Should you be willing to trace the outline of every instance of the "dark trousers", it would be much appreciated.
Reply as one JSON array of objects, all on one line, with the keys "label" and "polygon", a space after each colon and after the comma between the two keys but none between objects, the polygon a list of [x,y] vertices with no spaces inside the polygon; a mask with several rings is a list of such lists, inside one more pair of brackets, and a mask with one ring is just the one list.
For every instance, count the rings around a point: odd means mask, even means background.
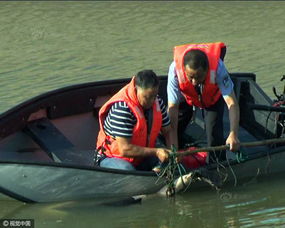
[{"label": "dark trousers", "polygon": [[221,97],[217,103],[210,107],[205,109],[204,111],[205,115],[204,119],[206,127],[207,142],[208,146],[215,146],[224,145],[225,142],[223,132],[223,120],[224,108],[225,102],[221,95]]},{"label": "dark trousers", "polygon": [[[224,145],[225,143],[224,132],[223,121],[224,107],[225,103],[223,97],[221,96],[217,103],[210,107],[205,109],[204,111],[205,115],[204,119],[205,123],[207,140],[207,145],[210,146],[217,146]],[[225,151],[220,151],[216,152],[210,152],[210,161],[216,160],[217,159],[221,160],[225,160]]]},{"label": "dark trousers", "polygon": [[[224,109],[225,103],[222,95],[219,100],[213,105],[209,107],[202,110],[205,123],[206,132],[207,140],[207,146],[217,146],[225,144],[223,125],[223,119]],[[179,108],[179,112],[181,113],[178,115],[183,117],[179,118],[178,131],[178,135],[179,145],[182,146],[183,138],[183,133],[187,126],[192,116],[193,112],[193,108],[185,103],[183,103]],[[210,158],[217,158],[221,160],[225,159],[225,153],[222,151],[214,153],[210,152]],[[186,108],[185,104],[188,106]]]}]

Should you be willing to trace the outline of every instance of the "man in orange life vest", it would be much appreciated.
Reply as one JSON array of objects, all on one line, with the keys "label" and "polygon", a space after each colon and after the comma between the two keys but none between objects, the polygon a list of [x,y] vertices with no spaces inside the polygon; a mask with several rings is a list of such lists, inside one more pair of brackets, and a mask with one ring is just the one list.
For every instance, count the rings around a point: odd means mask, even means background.
[{"label": "man in orange life vest", "polygon": [[[225,102],[229,111],[230,127],[230,132],[226,140],[226,144],[230,146],[231,151],[239,149],[238,129],[239,125],[239,106],[233,88],[233,83],[224,65],[223,60],[226,46],[222,43],[205,43],[201,44],[188,44],[174,47],[174,60],[169,68],[167,89],[168,97],[168,109],[171,122],[174,131],[178,132],[178,122],[179,106],[184,99],[191,108],[195,106],[203,109],[206,129],[207,140],[208,146],[225,145],[225,140],[223,134],[223,118],[224,104]],[[210,156],[212,162],[219,158],[225,159],[225,153],[219,153],[218,155]],[[174,138],[174,144],[178,147],[178,138]]]},{"label": "man in orange life vest", "polygon": [[155,148],[155,143],[158,135],[161,130],[165,137],[167,146],[172,145],[172,141],[170,121],[167,111],[162,99],[158,95],[159,85],[159,81],[155,73],[151,70],[145,70],[139,72],[132,78],[131,82],[124,87],[100,108],[99,115],[100,129],[97,141],[97,149],[99,157],[98,162],[101,167],[129,170],[150,170],[155,167],[158,163],[167,161],[170,150],[163,148]]}]

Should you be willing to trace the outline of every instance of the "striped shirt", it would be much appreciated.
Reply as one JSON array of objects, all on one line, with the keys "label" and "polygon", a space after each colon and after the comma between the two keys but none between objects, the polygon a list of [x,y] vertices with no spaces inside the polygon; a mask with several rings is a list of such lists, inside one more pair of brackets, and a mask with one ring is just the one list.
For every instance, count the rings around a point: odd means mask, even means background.
[{"label": "striped shirt", "polygon": [[[137,121],[134,114],[133,113],[128,106],[126,102],[122,101],[113,104],[110,109],[108,114],[104,122],[104,130],[106,134],[111,136],[115,138],[116,136],[121,137],[129,138],[133,136],[132,135],[133,129]],[[158,95],[158,99],[162,115],[162,127],[166,127],[170,124],[170,120],[163,101]]]}]

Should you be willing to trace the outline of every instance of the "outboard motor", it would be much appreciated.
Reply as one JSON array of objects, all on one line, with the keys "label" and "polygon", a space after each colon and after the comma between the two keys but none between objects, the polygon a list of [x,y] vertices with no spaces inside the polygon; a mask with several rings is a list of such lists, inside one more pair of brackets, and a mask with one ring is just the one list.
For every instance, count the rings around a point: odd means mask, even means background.
[{"label": "outboard motor", "polygon": [[[285,112],[283,111],[281,112],[279,112],[276,116],[276,124],[277,124],[276,128],[277,132],[276,132],[278,137],[285,137]],[[285,86],[284,84],[283,93],[278,95],[274,86],[273,88],[273,92],[277,99],[275,100],[273,106],[276,107],[285,108]],[[285,75],[283,75],[280,81],[281,81],[285,80]]]}]

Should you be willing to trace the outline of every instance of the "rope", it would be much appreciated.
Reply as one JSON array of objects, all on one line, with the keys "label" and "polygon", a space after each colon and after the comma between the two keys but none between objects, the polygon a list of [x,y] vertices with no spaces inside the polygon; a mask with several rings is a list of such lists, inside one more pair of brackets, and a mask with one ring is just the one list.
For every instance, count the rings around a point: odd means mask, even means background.
[{"label": "rope", "polygon": [[165,177],[167,186],[166,195],[167,197],[171,197],[175,195],[175,183],[176,177],[175,173],[177,173],[176,170],[178,170],[179,176],[179,178],[181,178],[183,185],[186,186],[186,185],[183,181],[182,175],[186,174],[186,170],[184,169],[183,165],[178,163],[177,160],[177,149],[172,144],[171,148],[171,152],[169,155],[168,163],[166,167],[164,167],[162,172],[158,175],[160,180],[163,177]]},{"label": "rope", "polygon": [[[184,190],[185,192],[193,181],[192,177],[191,180],[187,185],[184,183],[183,176],[187,173],[183,165],[177,162],[177,158],[180,156],[185,156],[202,151],[213,152],[220,150],[224,150],[229,149],[228,145],[219,146],[211,147],[201,148],[194,150],[190,150],[182,152],[177,152],[177,150],[172,144],[171,148],[171,152],[169,155],[169,160],[167,164],[158,175],[158,180],[165,176],[167,188],[166,193],[167,197],[171,197],[175,195],[176,191],[175,190],[175,181],[177,178],[177,170],[178,172],[178,179],[181,178],[182,184],[185,186]],[[285,143],[285,138],[277,138],[273,139],[265,140],[253,142],[241,143],[240,146],[241,146],[240,151],[236,152],[236,161],[239,163],[246,161],[249,158],[243,153],[242,147],[252,147],[273,144],[276,146],[276,144],[281,143]],[[227,179],[227,175],[220,170],[221,167],[224,171],[227,168],[216,159],[217,167],[217,171],[220,176],[223,179],[223,183]],[[234,176],[234,186],[238,185],[237,184],[237,178],[230,164],[228,157],[226,155],[226,159],[233,176]],[[211,183],[211,180],[206,180],[208,179],[203,177],[199,179],[201,179],[217,188],[216,184]],[[194,170],[193,177],[196,175]]]},{"label": "rope", "polygon": [[[233,169],[232,168],[227,155],[226,153],[226,157],[228,165],[234,178],[235,184],[234,182],[234,186],[237,186],[237,179],[236,174],[235,174]],[[238,157],[237,153],[236,155],[236,159]]]},{"label": "rope", "polygon": [[239,163],[241,163],[247,160],[248,158],[248,156],[244,154],[243,150],[241,147],[240,149],[237,153],[236,151],[236,161]]}]

